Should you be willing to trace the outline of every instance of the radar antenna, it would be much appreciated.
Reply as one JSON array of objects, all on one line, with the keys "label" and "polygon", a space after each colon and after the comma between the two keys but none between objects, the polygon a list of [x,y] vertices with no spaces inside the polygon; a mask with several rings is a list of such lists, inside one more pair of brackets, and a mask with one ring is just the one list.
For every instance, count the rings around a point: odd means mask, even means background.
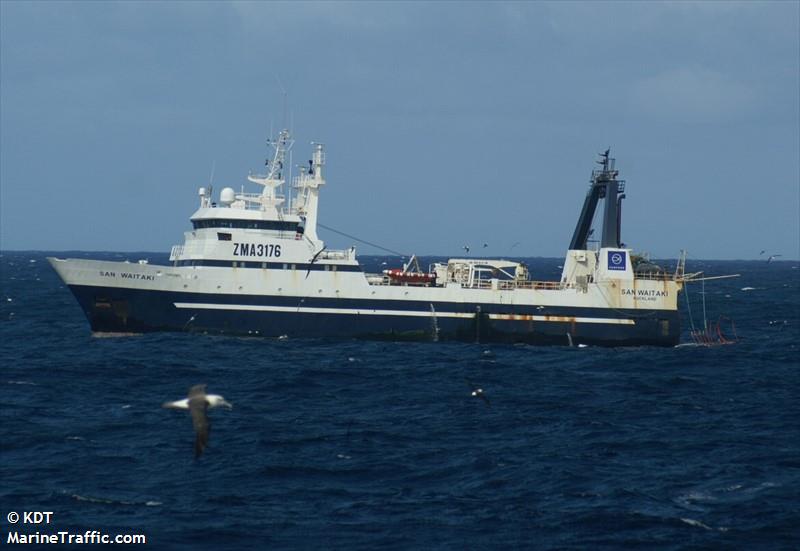
[{"label": "radar antenna", "polygon": [[607,171],[609,168],[610,146],[604,152],[599,154],[602,160],[595,161],[596,163],[602,165],[604,171]]},{"label": "radar antenna", "polygon": [[261,204],[262,209],[276,208],[285,201],[285,197],[276,195],[276,189],[285,183],[284,169],[289,167],[286,164],[286,157],[294,143],[288,130],[284,129],[279,132],[277,139],[267,138],[267,145],[274,150],[271,156],[265,163],[267,174],[248,175],[248,180],[265,187],[260,195],[240,194],[237,198],[253,203]]},{"label": "radar antenna", "polygon": [[285,166],[285,162],[287,153],[291,148],[293,144],[288,130],[284,129],[279,133],[278,138],[274,140],[270,138],[267,141],[267,145],[274,149],[272,159],[268,159],[266,165],[268,172],[264,178],[271,180],[283,182],[283,170]]}]

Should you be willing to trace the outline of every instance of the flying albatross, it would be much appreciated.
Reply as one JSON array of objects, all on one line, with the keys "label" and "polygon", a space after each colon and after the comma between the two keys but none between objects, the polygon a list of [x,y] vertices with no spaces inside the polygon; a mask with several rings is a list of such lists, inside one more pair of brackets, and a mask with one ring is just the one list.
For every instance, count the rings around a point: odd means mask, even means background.
[{"label": "flying albatross", "polygon": [[189,390],[187,398],[171,402],[165,402],[162,407],[167,408],[189,410],[191,414],[193,425],[196,435],[194,447],[195,454],[195,458],[199,458],[209,441],[210,422],[207,415],[207,409],[219,406],[224,406],[231,410],[233,406],[220,395],[212,394],[205,394],[206,384],[192,386]]}]

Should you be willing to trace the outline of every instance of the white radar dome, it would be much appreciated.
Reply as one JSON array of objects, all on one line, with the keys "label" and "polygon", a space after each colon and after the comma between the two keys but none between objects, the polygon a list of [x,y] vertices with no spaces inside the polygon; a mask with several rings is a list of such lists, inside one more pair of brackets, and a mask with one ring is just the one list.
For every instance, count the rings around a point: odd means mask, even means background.
[{"label": "white radar dome", "polygon": [[228,187],[221,189],[220,196],[220,203],[225,205],[229,205],[235,201],[235,193],[233,189]]},{"label": "white radar dome", "polygon": [[198,191],[198,195],[201,196],[205,196],[206,194],[206,188],[204,187],[200,187]]}]

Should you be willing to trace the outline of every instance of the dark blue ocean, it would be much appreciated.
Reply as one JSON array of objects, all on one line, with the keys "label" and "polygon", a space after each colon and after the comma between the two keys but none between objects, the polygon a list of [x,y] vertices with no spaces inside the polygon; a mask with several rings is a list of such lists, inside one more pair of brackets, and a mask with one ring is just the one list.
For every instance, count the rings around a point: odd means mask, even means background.
[{"label": "dark blue ocean", "polygon": [[[740,273],[742,277],[706,283],[707,318],[731,317],[740,342],[728,346],[614,349],[443,343],[412,343],[212,337],[195,334],[158,334],[111,338],[93,338],[79,306],[40,253],[3,252],[0,261],[0,520],[4,545],[11,532],[145,534],[150,549],[800,549],[800,270],[797,262],[689,261],[688,270],[717,274]],[[162,409],[162,402],[185,397],[188,387],[202,382],[234,404],[232,411],[213,409],[210,446],[198,461],[193,458],[193,430],[188,413]],[[534,279],[557,278],[559,259],[527,259]],[[50,524],[9,524],[9,512],[52,511]],[[688,289],[695,324],[702,323],[702,288],[696,283]],[[160,254],[71,253],[90,257],[167,260]],[[489,404],[472,396],[468,380],[483,388]],[[689,342],[686,302],[681,296],[685,342]],[[376,270],[384,258],[370,257],[366,263]]]}]

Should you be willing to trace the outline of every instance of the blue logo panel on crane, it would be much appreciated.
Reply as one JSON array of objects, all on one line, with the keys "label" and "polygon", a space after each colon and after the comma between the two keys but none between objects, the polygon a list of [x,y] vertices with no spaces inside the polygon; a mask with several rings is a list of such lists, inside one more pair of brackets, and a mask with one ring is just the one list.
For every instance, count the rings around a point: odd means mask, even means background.
[{"label": "blue logo panel on crane", "polygon": [[607,263],[609,271],[610,270],[626,271],[626,251],[608,251],[608,261]]}]

